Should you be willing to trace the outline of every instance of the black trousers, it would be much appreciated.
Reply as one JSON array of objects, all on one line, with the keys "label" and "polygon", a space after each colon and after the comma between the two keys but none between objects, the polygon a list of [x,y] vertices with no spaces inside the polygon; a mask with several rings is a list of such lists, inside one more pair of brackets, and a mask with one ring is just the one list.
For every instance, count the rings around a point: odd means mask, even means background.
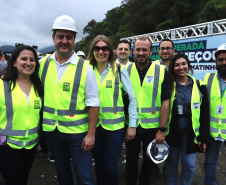
[{"label": "black trousers", "polygon": [[37,145],[31,149],[14,149],[7,145],[3,146],[0,146],[0,173],[1,171],[3,177],[6,184],[7,185],[27,185],[27,182],[30,171],[36,154],[37,149]]},{"label": "black trousers", "polygon": [[[127,185],[137,185],[138,180],[139,178],[139,185],[146,185],[150,184],[151,180],[151,178],[155,176],[159,171],[157,164],[154,163],[151,159],[147,157],[146,152],[148,144],[155,139],[155,134],[156,136],[157,129],[151,129],[151,133],[137,134],[135,138],[127,143],[126,144],[126,173]],[[139,166],[138,162],[139,158],[139,154],[141,149],[142,143],[143,145],[142,149],[143,153],[143,160],[139,176],[138,174],[139,170]]]}]

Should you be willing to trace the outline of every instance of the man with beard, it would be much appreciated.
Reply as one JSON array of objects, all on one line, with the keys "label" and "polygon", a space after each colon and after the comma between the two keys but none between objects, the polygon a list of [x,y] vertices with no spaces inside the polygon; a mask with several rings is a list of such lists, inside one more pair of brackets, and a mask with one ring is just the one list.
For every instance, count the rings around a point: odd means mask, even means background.
[{"label": "man with beard", "polygon": [[[129,64],[127,69],[129,73],[131,82],[134,90],[137,102],[138,118],[136,125],[136,135],[134,139],[126,143],[126,171],[127,185],[136,185],[139,179],[139,185],[148,185],[156,180],[156,175],[158,171],[157,165],[147,157],[146,152],[148,144],[155,139],[157,143],[162,143],[165,141],[165,137],[166,125],[168,117],[169,109],[169,98],[170,98],[168,73],[163,66],[151,63],[150,58],[151,53],[152,55],[152,44],[150,39],[146,37],[139,37],[135,42],[134,47],[135,63]],[[143,160],[141,170],[139,176],[138,175],[139,170],[138,167],[138,163],[139,155],[141,147],[141,143],[143,143]]]},{"label": "man with beard", "polygon": [[44,87],[44,97],[43,120],[42,127],[47,133],[48,146],[55,162],[58,180],[60,185],[74,185],[74,181],[71,164],[72,164],[76,175],[77,184],[85,185],[94,185],[91,174],[91,154],[90,150],[94,147],[96,123],[97,123],[99,106],[100,104],[98,96],[98,86],[94,71],[89,64],[89,62],[78,57],[73,50],[75,43],[75,38],[77,33],[75,20],[65,14],[55,19],[52,29],[53,33],[52,37],[56,50],[52,55],[48,55],[41,60],[39,74]]},{"label": "man with beard", "polygon": [[174,49],[174,44],[172,40],[168,39],[164,39],[160,42],[159,47],[158,53],[160,57],[160,60],[157,60],[153,62],[153,63],[164,65],[167,70],[168,70],[168,65],[169,67],[170,60],[174,54],[175,50]]},{"label": "man with beard", "polygon": [[204,84],[207,86],[207,90],[209,99],[210,115],[210,139],[205,156],[205,160],[204,167],[205,169],[204,184],[209,184],[214,185],[216,182],[216,167],[221,143],[224,142],[225,144],[226,136],[226,91],[225,93],[226,85],[226,43],[219,47],[215,53],[216,62],[216,66],[217,72],[215,73],[207,73],[204,79]]}]

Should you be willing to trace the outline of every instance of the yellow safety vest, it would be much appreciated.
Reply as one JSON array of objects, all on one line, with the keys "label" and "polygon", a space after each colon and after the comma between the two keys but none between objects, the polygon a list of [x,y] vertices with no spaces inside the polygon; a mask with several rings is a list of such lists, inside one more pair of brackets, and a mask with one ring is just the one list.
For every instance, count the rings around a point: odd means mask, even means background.
[{"label": "yellow safety vest", "polygon": [[224,94],[222,98],[223,113],[224,114],[219,114],[217,113],[218,107],[221,103],[221,95],[219,83],[217,76],[216,77],[217,73],[207,73],[205,77],[204,82],[206,84],[207,88],[208,96],[209,100],[210,114],[210,133],[211,137],[215,138],[219,135],[224,139],[226,139],[226,92],[224,92]]},{"label": "yellow safety vest", "polygon": [[[122,97],[122,85],[119,79],[118,71],[116,65],[117,64],[114,64],[115,74],[113,72],[111,67],[109,71],[109,72],[101,84],[101,77],[96,67],[95,66],[94,70],[97,80],[99,91],[100,107],[98,116],[98,120],[97,127],[101,124],[104,129],[112,131],[120,129],[124,127],[125,126],[125,122],[124,107]],[[121,71],[123,67],[124,66],[121,66]]]},{"label": "yellow safety vest", "polygon": [[165,70],[166,68],[166,66],[160,63],[160,60],[159,60],[152,61],[152,64],[156,64],[164,66]]},{"label": "yellow safety vest", "polygon": [[41,98],[36,95],[33,85],[31,86],[30,97],[30,105],[28,105],[27,100],[23,92],[20,88],[16,82],[15,88],[9,93],[9,83],[0,79],[0,135],[7,135],[7,144],[11,147],[15,149],[19,149],[23,148],[30,149],[36,145],[38,141],[38,132],[40,128],[40,122],[39,124],[40,115],[39,115],[42,105]]},{"label": "yellow safety vest", "polygon": [[135,95],[137,103],[138,119],[136,126],[140,124],[142,128],[147,128],[145,129],[154,128],[158,128],[160,124],[160,120],[161,100],[161,86],[163,82],[164,78],[165,70],[163,66],[155,64],[151,64],[150,68],[148,70],[143,82],[142,86],[141,87],[138,71],[137,71],[135,63],[133,63],[128,65],[127,70],[129,74]]},{"label": "yellow safety vest", "polygon": [[56,62],[49,56],[47,60],[46,57],[41,61],[39,75],[43,84],[44,88],[44,98],[43,121],[43,131],[53,131],[57,127],[60,132],[67,133],[82,133],[88,131],[88,108],[85,103],[85,85],[87,73],[87,69],[89,62],[79,58],[77,65],[76,65],[70,63],[59,82],[58,81],[56,66]]},{"label": "yellow safety vest", "polygon": [[[201,134],[199,133],[200,125],[200,107],[202,102],[202,98],[203,96],[198,87],[197,82],[196,84],[196,79],[191,76],[188,73],[187,76],[188,76],[193,80],[193,84],[191,98],[191,105],[192,123],[192,127],[196,137],[195,137],[194,141],[197,145],[198,144],[197,137]],[[170,130],[170,120],[171,122],[172,113],[173,103],[176,98],[175,94],[175,90],[173,89],[172,94],[171,92],[170,107],[169,118],[167,124],[167,130],[166,134],[167,136]],[[174,86],[176,87],[176,82],[174,82]]]},{"label": "yellow safety vest", "polygon": [[156,64],[161,65],[160,60],[156,60],[151,62],[153,63],[151,64]]}]

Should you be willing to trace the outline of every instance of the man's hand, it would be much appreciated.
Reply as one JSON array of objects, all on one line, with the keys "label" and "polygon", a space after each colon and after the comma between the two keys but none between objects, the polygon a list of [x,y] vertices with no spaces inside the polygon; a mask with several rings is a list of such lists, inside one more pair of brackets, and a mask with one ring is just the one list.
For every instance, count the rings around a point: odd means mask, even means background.
[{"label": "man's hand", "polygon": [[[201,147],[200,149],[200,151],[202,151],[204,153],[206,152],[207,144],[206,143],[202,143],[200,142],[198,143],[198,147]],[[202,146],[202,147],[201,147]]]},{"label": "man's hand", "polygon": [[93,135],[94,134],[90,135],[92,134],[87,134],[83,140],[82,145],[83,151],[84,153],[89,151],[90,150],[94,147],[95,139],[95,134]]},{"label": "man's hand", "polygon": [[129,127],[127,128],[126,137],[126,142],[128,142],[133,139],[135,138],[136,134],[136,127]]},{"label": "man's hand", "polygon": [[165,133],[160,131],[161,130],[158,130],[155,137],[156,141],[156,143],[160,144],[164,143],[165,139]]}]

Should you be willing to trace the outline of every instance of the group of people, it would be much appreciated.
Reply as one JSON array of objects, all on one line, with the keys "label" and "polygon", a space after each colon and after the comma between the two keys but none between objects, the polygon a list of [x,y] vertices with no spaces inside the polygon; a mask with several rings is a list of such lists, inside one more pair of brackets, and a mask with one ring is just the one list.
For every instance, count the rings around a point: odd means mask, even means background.
[{"label": "group of people", "polygon": [[[94,185],[91,173],[91,153],[95,161],[96,185],[119,185],[118,170],[118,163],[123,142],[126,142],[126,179],[127,185],[148,185],[155,181],[160,168],[146,155],[147,145],[154,140],[157,144],[168,143],[170,147],[169,155],[165,162],[165,171],[168,184],[176,185],[178,181],[178,162],[181,155],[182,168],[180,184],[191,184],[195,169],[196,157],[196,152],[205,152],[205,171],[204,184],[216,184],[216,166],[220,144],[226,140],[226,114],[223,113],[223,109],[226,104],[226,44],[219,47],[215,54],[216,59],[217,73],[207,74],[203,80],[195,80],[190,74],[191,66],[186,54],[174,54],[174,43],[168,39],[162,40],[159,46],[159,51],[160,60],[151,62],[149,57],[152,53],[152,41],[147,37],[138,37],[134,44],[134,50],[135,62],[129,62],[131,44],[126,40],[120,42],[116,51],[117,61],[110,39],[103,35],[96,36],[91,43],[86,60],[76,54],[73,49],[77,32],[75,20],[66,15],[55,18],[52,29],[52,37],[56,50],[52,55],[48,55],[39,61],[35,50],[31,46],[21,45],[14,50],[8,62],[8,66],[0,82],[0,170],[7,185],[27,185],[28,176],[34,160],[37,147],[39,131],[41,129],[46,132],[49,150],[54,159],[59,185],[74,185],[72,165],[75,173],[78,185]],[[123,95],[128,94],[128,119],[125,118]],[[143,151],[143,159],[140,171],[138,161],[141,147]]]}]

